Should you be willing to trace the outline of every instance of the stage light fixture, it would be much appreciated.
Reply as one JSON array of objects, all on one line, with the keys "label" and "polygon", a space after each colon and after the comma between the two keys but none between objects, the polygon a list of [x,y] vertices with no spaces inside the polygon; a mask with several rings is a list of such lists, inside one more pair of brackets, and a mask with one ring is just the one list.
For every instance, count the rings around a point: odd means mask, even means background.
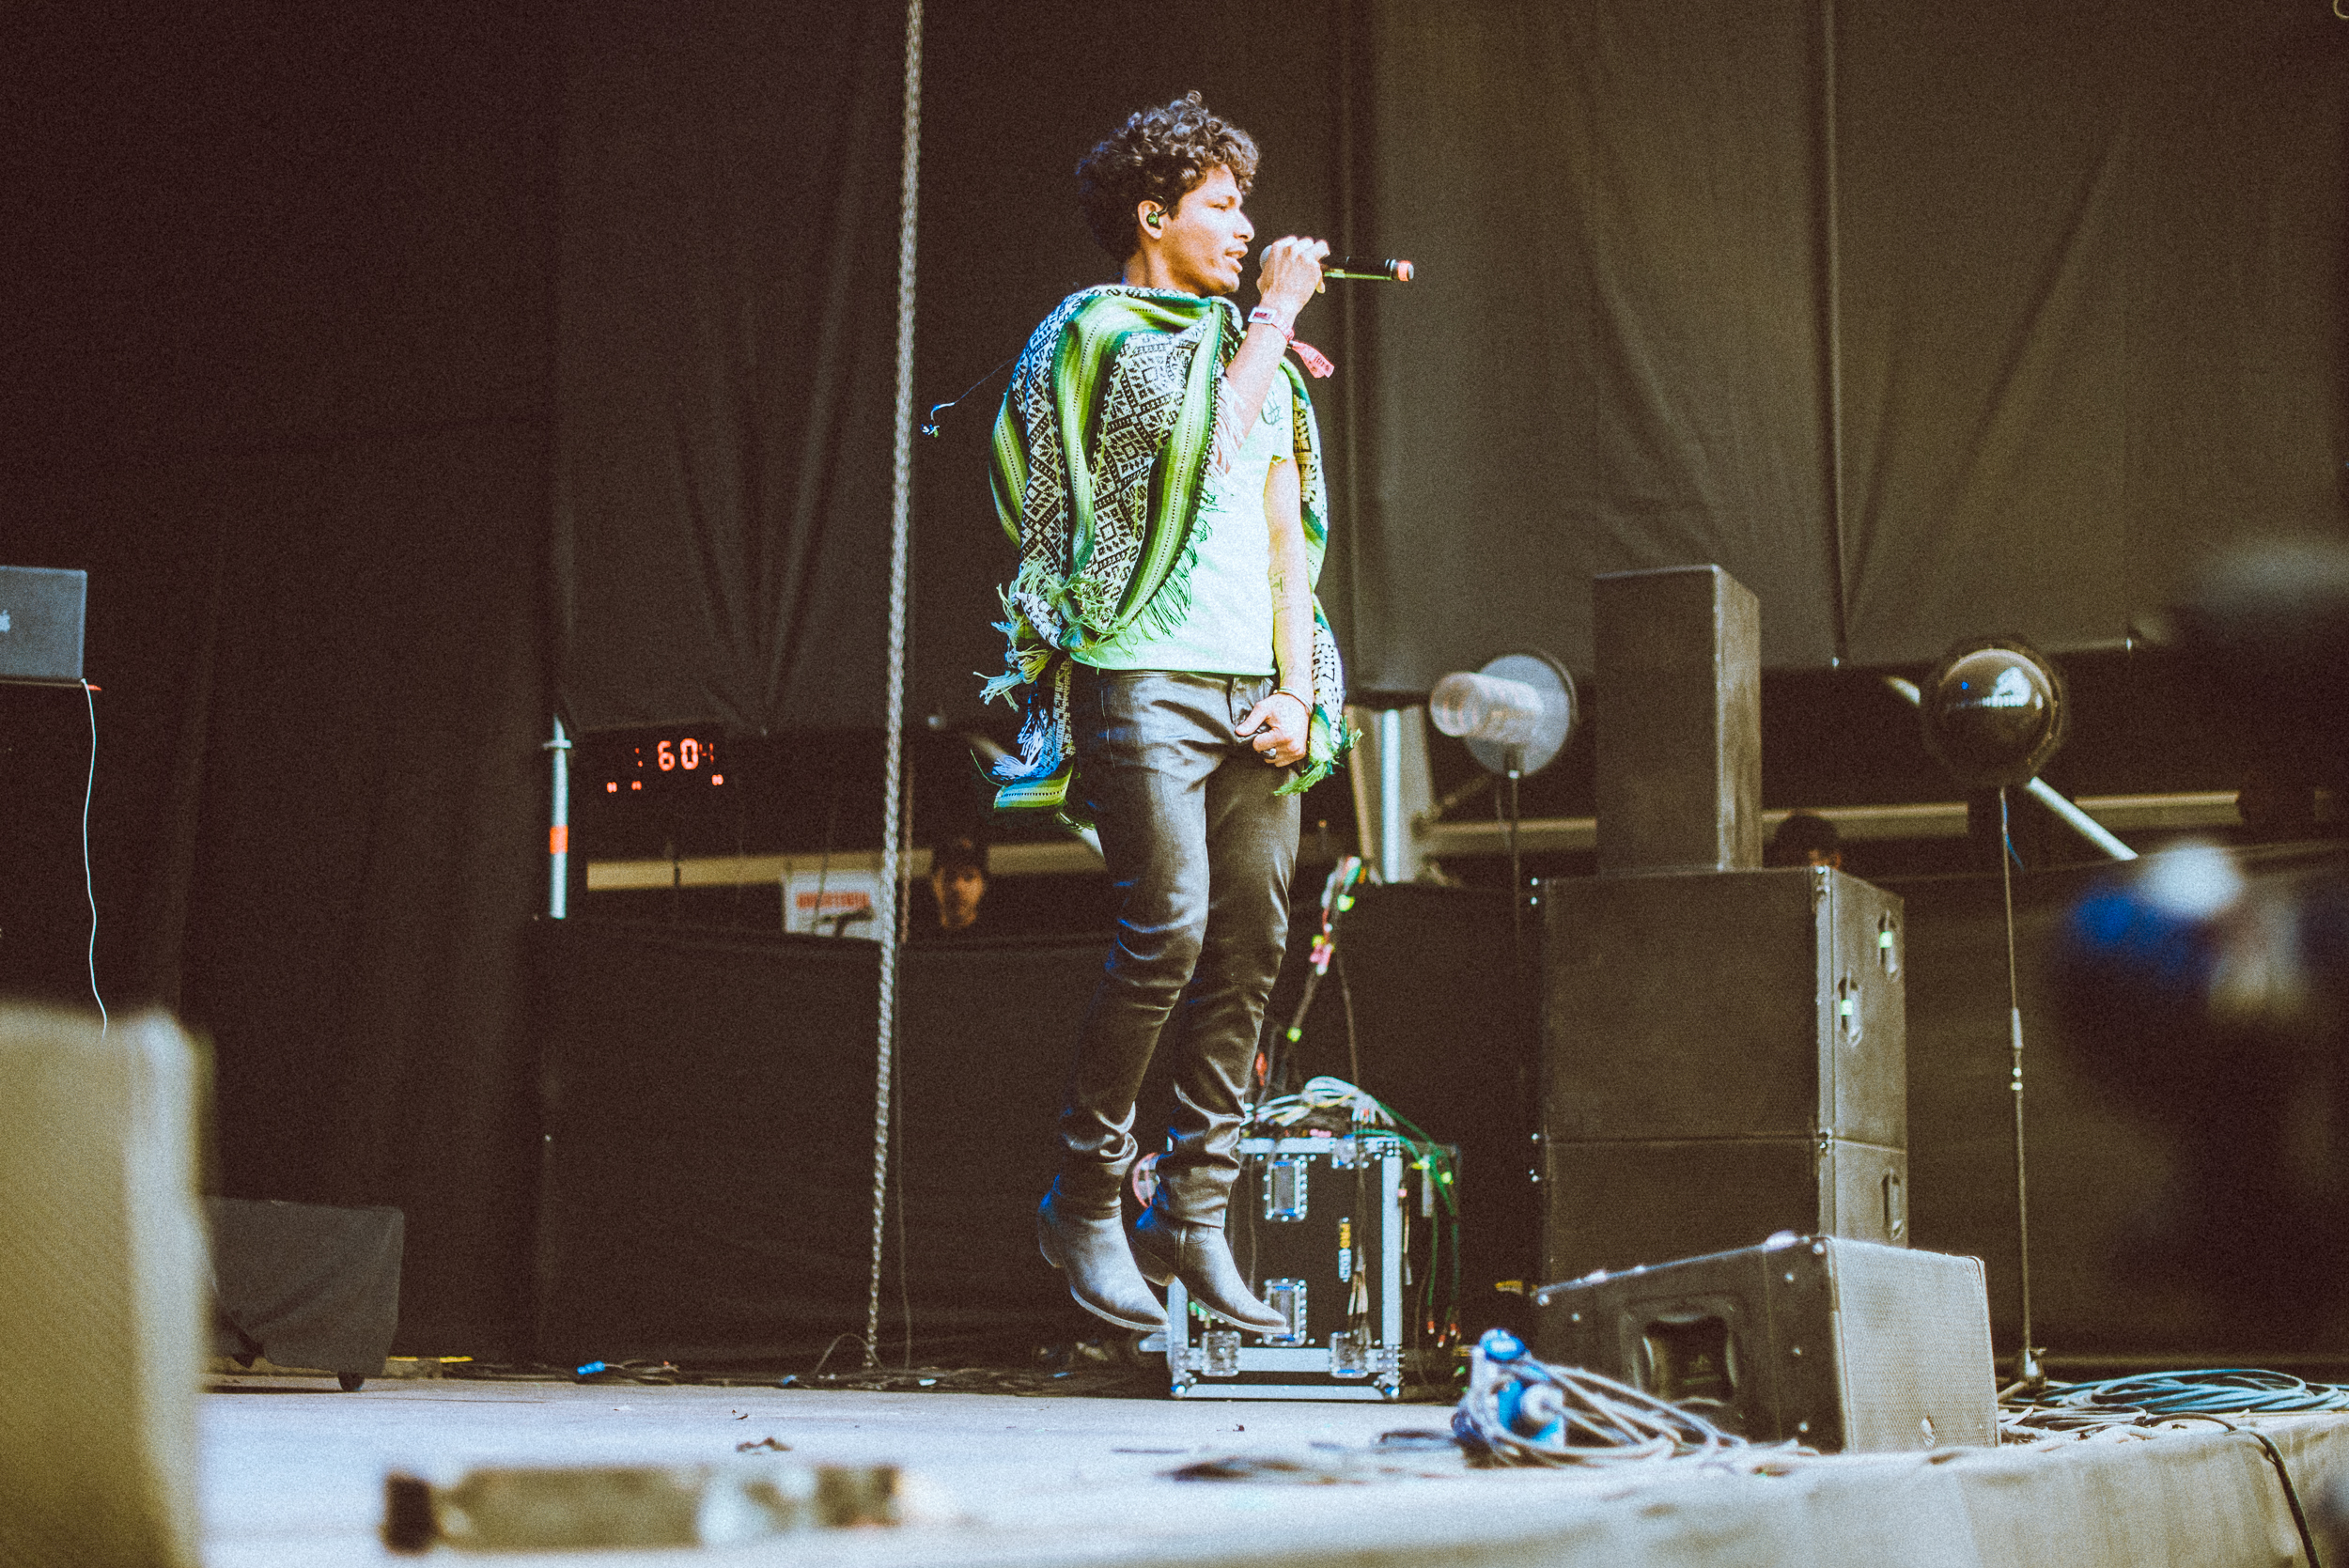
[{"label": "stage light fixture", "polygon": [[1431,694],[1428,714],[1439,732],[1462,740],[1477,762],[1488,771],[1505,777],[1524,777],[1540,771],[1554,760],[1571,736],[1579,717],[1575,687],[1563,665],[1545,652],[1501,654],[1476,672],[1455,672],[1439,679]]},{"label": "stage light fixture", "polygon": [[2061,748],[2069,723],[2061,676],[2050,661],[2018,638],[1989,638],[1968,641],[1952,649],[1921,686],[1920,708],[1925,745],[1965,788],[1977,791],[2024,784],[2036,776]]},{"label": "stage light fixture", "polygon": [[1428,709],[1431,722],[1440,733],[1461,739],[1479,766],[1507,781],[1502,801],[1513,902],[1513,928],[1520,968],[1525,962],[1523,925],[1527,889],[1519,846],[1518,780],[1547,768],[1564,747],[1577,722],[1579,706],[1571,676],[1561,662],[1545,652],[1519,652],[1497,656],[1477,672],[1455,672],[1443,676],[1431,691]]}]

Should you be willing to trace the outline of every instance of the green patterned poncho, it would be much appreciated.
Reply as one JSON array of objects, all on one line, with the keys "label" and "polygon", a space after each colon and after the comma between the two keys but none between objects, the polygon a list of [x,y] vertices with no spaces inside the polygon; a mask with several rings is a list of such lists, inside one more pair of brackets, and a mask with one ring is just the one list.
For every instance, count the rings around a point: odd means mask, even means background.
[{"label": "green patterned poncho", "polygon": [[[1224,365],[1237,352],[1245,329],[1228,300],[1105,285],[1070,295],[1034,332],[1016,366],[993,433],[993,489],[999,520],[1020,551],[1017,574],[1002,594],[1009,663],[982,694],[1024,706],[1019,753],[995,765],[998,808],[1049,808],[1072,818],[1074,753],[1068,697],[1072,655],[1142,622],[1169,630],[1189,613],[1189,575],[1197,552],[1191,531],[1219,426]],[[1352,739],[1343,715],[1344,672],[1318,598],[1314,601],[1313,703],[1308,754],[1280,792],[1299,793],[1338,767]],[[1309,582],[1318,580],[1328,536],[1328,502],[1316,426],[1301,375],[1284,357],[1281,367],[1291,384]]]}]

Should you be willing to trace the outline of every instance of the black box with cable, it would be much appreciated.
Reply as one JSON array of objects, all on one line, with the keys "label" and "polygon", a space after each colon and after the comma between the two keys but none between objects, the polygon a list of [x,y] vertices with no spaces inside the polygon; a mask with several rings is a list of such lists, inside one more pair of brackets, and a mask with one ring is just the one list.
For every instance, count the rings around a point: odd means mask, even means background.
[{"label": "black box with cable", "polygon": [[1412,1388],[1444,1381],[1457,1244],[1442,1239],[1452,1204],[1453,1153],[1378,1128],[1346,1132],[1245,1139],[1240,1145],[1242,1169],[1226,1222],[1235,1260],[1260,1297],[1288,1319],[1287,1330],[1267,1336],[1235,1327],[1190,1303],[1179,1281],[1169,1287],[1169,1329],[1143,1341],[1143,1350],[1164,1352],[1174,1398],[1396,1401]]}]

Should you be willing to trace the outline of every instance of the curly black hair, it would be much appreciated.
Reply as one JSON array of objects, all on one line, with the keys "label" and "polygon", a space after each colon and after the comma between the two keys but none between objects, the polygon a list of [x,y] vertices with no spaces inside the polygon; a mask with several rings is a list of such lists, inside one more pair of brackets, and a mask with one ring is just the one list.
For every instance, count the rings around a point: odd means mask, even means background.
[{"label": "curly black hair", "polygon": [[1812,854],[1829,855],[1841,853],[1842,836],[1834,822],[1809,812],[1797,811],[1788,815],[1765,847],[1765,864],[1779,866],[1801,866]]},{"label": "curly black hair", "polygon": [[1229,169],[1243,196],[1251,190],[1259,157],[1256,142],[1248,132],[1209,112],[1196,89],[1165,105],[1135,112],[1116,132],[1095,147],[1077,165],[1080,208],[1096,241],[1117,261],[1124,263],[1139,247],[1135,214],[1139,202],[1154,199],[1170,211],[1218,165]]}]

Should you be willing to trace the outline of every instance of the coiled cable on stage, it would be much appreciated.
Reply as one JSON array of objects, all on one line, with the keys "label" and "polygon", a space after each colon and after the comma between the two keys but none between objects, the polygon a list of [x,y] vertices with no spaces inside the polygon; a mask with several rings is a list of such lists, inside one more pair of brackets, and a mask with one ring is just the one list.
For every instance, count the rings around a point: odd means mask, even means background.
[{"label": "coiled cable on stage", "polygon": [[902,816],[901,781],[907,673],[908,565],[910,556],[913,360],[923,0],[907,0],[904,73],[897,323],[882,844],[876,914],[879,945],[871,1254],[863,1365],[878,1367],[894,1062],[894,1008],[898,966]]},{"label": "coiled cable on stage", "polygon": [[1591,1466],[1721,1453],[1750,1447],[1747,1440],[1718,1426],[1696,1412],[1588,1370],[1542,1362],[1514,1335],[1499,1327],[1486,1332],[1472,1350],[1469,1384],[1452,1418],[1455,1439],[1484,1463],[1505,1466]]},{"label": "coiled cable on stage", "polygon": [[2219,1414],[2267,1415],[2349,1411],[2349,1387],[2308,1382],[2286,1374],[2258,1369],[2227,1368],[2198,1371],[2148,1373],[2094,1382],[2052,1383],[2028,1397],[2007,1401],[2010,1409],[2026,1415],[2044,1430],[2062,1430],[2104,1424],[2137,1424],[2137,1418]]}]

